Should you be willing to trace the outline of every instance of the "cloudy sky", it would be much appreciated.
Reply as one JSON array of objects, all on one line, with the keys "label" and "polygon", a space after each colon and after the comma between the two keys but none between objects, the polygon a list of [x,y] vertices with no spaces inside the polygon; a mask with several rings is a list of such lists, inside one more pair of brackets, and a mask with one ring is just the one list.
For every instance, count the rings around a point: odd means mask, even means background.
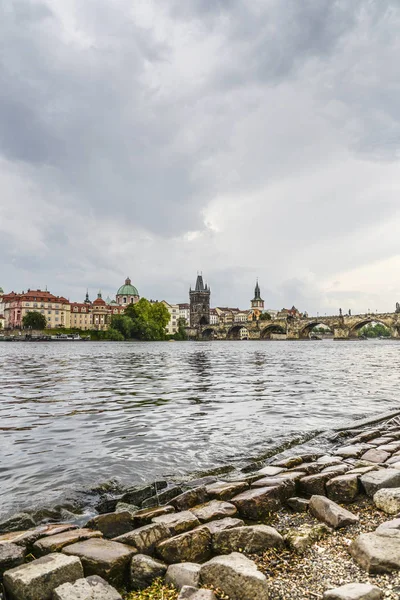
[{"label": "cloudy sky", "polygon": [[268,307],[296,306],[311,313],[321,312],[391,310],[400,298],[400,36],[400,2],[396,0],[162,0],[1,0],[0,9],[0,284],[6,291],[47,286],[53,292],[81,301],[88,286],[92,296],[99,288],[111,295],[129,274],[143,296],[182,302],[200,270],[212,287],[212,304],[248,307],[257,275]]}]

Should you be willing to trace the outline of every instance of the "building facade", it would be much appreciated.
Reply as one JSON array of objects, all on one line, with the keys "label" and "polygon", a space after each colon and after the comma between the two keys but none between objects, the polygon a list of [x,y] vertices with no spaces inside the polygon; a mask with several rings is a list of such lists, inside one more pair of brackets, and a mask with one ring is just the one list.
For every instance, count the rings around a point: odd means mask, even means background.
[{"label": "building facade", "polygon": [[167,309],[169,313],[170,317],[169,321],[166,327],[166,333],[169,335],[173,335],[178,332],[179,326],[180,310],[178,304],[170,304],[163,299],[162,303]]},{"label": "building facade", "polygon": [[139,301],[140,297],[137,288],[133,286],[129,277],[126,278],[125,284],[120,287],[117,292],[116,297],[116,303],[120,306],[126,307],[130,304],[133,304]]},{"label": "building facade", "polygon": [[204,284],[202,275],[198,275],[197,277],[195,289],[193,291],[190,287],[189,293],[190,303],[190,327],[197,327],[210,324],[210,298],[211,292],[208,286]]},{"label": "building facade", "polygon": [[181,321],[184,322],[185,326],[189,326],[190,322],[190,304],[186,303],[178,304],[179,308],[179,318],[183,320]]},{"label": "building facade", "polygon": [[28,290],[28,292],[4,294],[2,297],[2,311],[4,315],[4,320],[5,328],[10,329],[21,329],[23,326],[23,319],[26,314],[30,312],[38,312],[44,315],[46,318],[48,328],[70,328],[70,304],[68,300],[63,297],[55,296],[48,291],[36,290]]}]

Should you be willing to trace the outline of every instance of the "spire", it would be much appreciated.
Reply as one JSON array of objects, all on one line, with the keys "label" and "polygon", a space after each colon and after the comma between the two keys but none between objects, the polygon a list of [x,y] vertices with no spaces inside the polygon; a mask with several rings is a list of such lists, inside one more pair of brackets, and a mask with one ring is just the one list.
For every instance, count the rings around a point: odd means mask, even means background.
[{"label": "spire", "polygon": [[131,280],[128,276],[125,281],[125,285],[131,285]]},{"label": "spire", "polygon": [[203,279],[202,275],[197,275],[197,278],[195,290],[197,292],[204,292],[205,290],[204,286]]},{"label": "spire", "polygon": [[88,289],[87,287],[86,295],[84,303],[89,304],[91,304],[91,302],[89,298]]},{"label": "spire", "polygon": [[256,281],[255,292],[254,299],[261,299],[260,289],[258,281],[258,277]]},{"label": "spire", "polygon": [[98,299],[102,299],[102,293],[100,289],[97,295]]}]

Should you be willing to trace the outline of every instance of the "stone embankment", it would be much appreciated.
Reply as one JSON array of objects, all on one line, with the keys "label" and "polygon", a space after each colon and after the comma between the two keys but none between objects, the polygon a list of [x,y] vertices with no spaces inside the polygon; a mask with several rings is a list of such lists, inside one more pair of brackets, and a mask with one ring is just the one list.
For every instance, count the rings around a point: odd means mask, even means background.
[{"label": "stone embankment", "polygon": [[99,513],[81,527],[71,523],[54,523],[33,527],[29,515],[18,515],[0,525],[0,572],[4,598],[8,600],[111,600],[146,597],[134,594],[151,586],[156,579],[170,591],[172,585],[179,600],[261,600],[313,598],[324,600],[372,600],[400,598],[400,427],[390,423],[377,429],[364,429],[347,433],[351,438],[333,448],[329,454],[315,453],[286,456],[254,470],[245,468],[239,477],[229,476],[223,480],[207,477],[184,485],[166,486],[157,494],[153,485],[128,490],[119,498],[104,498],[98,507]]}]

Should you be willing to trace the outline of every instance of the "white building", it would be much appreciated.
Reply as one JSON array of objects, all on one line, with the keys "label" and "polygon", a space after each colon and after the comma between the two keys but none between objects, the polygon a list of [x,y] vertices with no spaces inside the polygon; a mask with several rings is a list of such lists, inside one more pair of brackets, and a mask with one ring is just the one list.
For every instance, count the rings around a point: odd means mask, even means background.
[{"label": "white building", "polygon": [[163,299],[162,303],[167,308],[170,315],[170,319],[166,327],[166,332],[168,335],[172,335],[178,332],[179,324],[180,313],[180,309],[178,304],[170,304]]},{"label": "white building", "polygon": [[184,320],[186,326],[189,326],[190,322],[190,304],[188,303],[183,303],[178,305],[179,307],[179,318],[183,320]]}]

